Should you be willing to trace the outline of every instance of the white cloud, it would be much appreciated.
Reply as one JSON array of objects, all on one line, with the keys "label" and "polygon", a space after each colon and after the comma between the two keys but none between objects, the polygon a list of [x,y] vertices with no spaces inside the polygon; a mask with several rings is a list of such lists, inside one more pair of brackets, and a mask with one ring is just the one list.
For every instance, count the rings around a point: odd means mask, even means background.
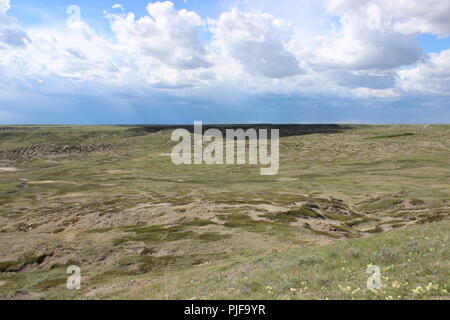
[{"label": "white cloud", "polygon": [[156,59],[172,68],[188,70],[190,69],[207,68],[212,64],[208,61],[205,45],[200,39],[197,28],[203,25],[202,19],[194,12],[183,9],[179,11],[175,10],[172,2],[167,1],[163,2],[150,3],[147,7],[147,11],[149,15],[136,20],[135,16],[132,12],[125,15],[110,15],[111,21],[111,27],[117,38],[119,45],[125,47],[131,52],[136,52]]},{"label": "white cloud", "polygon": [[10,8],[10,0],[0,0],[0,14],[2,13],[6,13]]},{"label": "white cloud", "polygon": [[293,54],[287,50],[287,44],[292,38],[292,29],[289,23],[265,13],[246,13],[240,12],[235,9],[230,12],[223,12],[217,22],[212,22],[213,26],[212,28],[215,38],[215,46],[219,48],[223,54],[231,57],[238,61],[246,71],[253,75],[262,76],[272,78],[283,78],[300,74],[303,72],[299,66],[299,63]]},{"label": "white cloud", "polygon": [[122,4],[114,4],[112,7],[112,9],[120,9],[122,12],[124,10],[124,6],[123,8]]},{"label": "white cloud", "polygon": [[10,4],[9,0],[0,0],[0,49],[5,49],[13,47],[25,47],[30,40],[27,34],[23,31],[15,18],[6,15],[6,13],[10,8]]},{"label": "white cloud", "polygon": [[340,13],[340,22],[341,26],[334,36],[319,38],[318,45],[315,51],[315,56],[312,61],[317,67],[356,70],[385,70],[392,69],[413,64],[422,56],[422,50],[414,35],[406,35],[392,29],[385,28],[381,28],[377,20],[378,16],[377,10],[372,7],[361,9],[361,3],[358,1],[342,0],[330,0],[328,3],[329,9],[336,13]]},{"label": "white cloud", "polygon": [[399,71],[399,85],[404,91],[411,92],[428,93],[450,95],[450,49],[442,51],[438,54],[434,53],[430,54],[413,69]]},{"label": "white cloud", "polygon": [[450,1],[444,0],[342,0],[326,0],[326,5],[329,11],[334,13],[343,14],[353,13],[359,15],[364,15],[368,10],[372,12],[372,18],[379,19],[379,21],[371,21],[379,23],[381,27],[391,29],[404,34],[427,33],[431,33],[440,36],[450,36]]},{"label": "white cloud", "polygon": [[398,91],[398,90],[392,88],[386,89],[374,89],[364,87],[353,89],[353,93],[357,96],[363,98],[398,98],[400,95]]},{"label": "white cloud", "polygon": [[[47,94],[104,95],[122,93],[139,95],[153,89],[168,91],[173,95],[189,95],[196,89],[199,94],[237,91],[254,94],[270,94],[337,97],[375,97],[390,98],[411,92],[440,93],[450,92],[450,56],[448,52],[428,56],[422,60],[422,51],[414,35],[398,26],[409,21],[393,9],[408,5],[403,0],[389,6],[381,0],[327,0],[327,7],[334,20],[324,16],[315,5],[308,12],[319,14],[308,19],[318,21],[320,37],[310,36],[304,41],[305,30],[301,21],[288,22],[295,14],[277,15],[284,10],[270,10],[271,1],[264,0],[265,7],[271,14],[257,10],[258,0],[247,1],[253,5],[223,12],[216,21],[208,19],[209,27],[197,13],[183,9],[178,11],[170,1],[150,3],[147,8],[147,14],[138,18],[132,13],[107,14],[114,39],[103,37],[84,21],[76,21],[60,28],[35,27],[24,29],[16,19],[5,14],[10,6],[8,0],[0,0],[0,93],[10,90],[18,92],[27,90]],[[437,27],[429,21],[439,21],[433,7],[428,15],[423,14],[427,27],[417,25],[418,30]],[[203,41],[200,32],[212,31],[212,42]],[[412,1],[410,11],[420,3]],[[119,4],[112,6],[123,11]],[[441,3],[440,8],[445,11],[445,6]],[[440,32],[446,28],[442,23]],[[330,21],[337,22],[334,28]],[[296,10],[302,10],[299,4]]]},{"label": "white cloud", "polygon": [[88,91],[97,90],[97,93],[113,85],[120,85],[126,76],[127,63],[115,51],[112,45],[97,35],[89,26],[82,22],[74,22],[67,28],[56,29],[42,28],[34,29],[29,31],[29,37],[33,40],[25,48],[5,50],[0,62],[5,76],[8,80],[8,86],[11,90],[24,89],[51,94],[73,94],[87,83],[97,82],[99,85],[91,87]]},{"label": "white cloud", "polygon": [[186,11],[175,11],[171,2],[150,4],[147,9],[151,15],[136,21],[132,15],[112,15],[111,25],[117,36],[117,41],[111,41],[100,36],[85,22],[75,20],[59,29],[45,27],[29,29],[29,36],[32,40],[27,47],[14,49],[10,45],[8,50],[4,50],[0,64],[1,78],[0,90],[20,90],[26,89],[48,94],[92,94],[101,95],[125,91],[129,94],[150,90],[152,87],[162,89],[179,89],[204,85],[210,83],[216,76],[203,67],[210,66],[204,59],[207,52],[197,36],[195,27],[203,23],[196,14]]}]

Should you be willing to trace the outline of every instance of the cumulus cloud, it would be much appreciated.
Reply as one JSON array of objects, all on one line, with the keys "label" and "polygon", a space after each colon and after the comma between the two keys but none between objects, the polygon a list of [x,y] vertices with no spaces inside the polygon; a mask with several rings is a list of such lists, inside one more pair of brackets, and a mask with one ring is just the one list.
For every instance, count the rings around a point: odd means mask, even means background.
[{"label": "cumulus cloud", "polygon": [[26,33],[21,30],[17,28],[6,28],[2,30],[0,30],[0,43],[2,43],[7,46],[14,47],[22,47],[26,46],[30,39]]},{"label": "cumulus cloud", "polygon": [[124,10],[124,6],[123,8],[122,4],[114,4],[112,7],[112,9],[118,9],[123,11]]},{"label": "cumulus cloud", "polygon": [[295,56],[286,48],[287,44],[292,39],[292,30],[290,24],[265,13],[246,13],[240,12],[235,9],[230,12],[222,13],[218,21],[214,22],[212,30],[215,36],[216,46],[220,48],[224,54],[228,55],[240,63],[245,70],[252,74],[272,78],[283,78],[303,73]]},{"label": "cumulus cloud", "polygon": [[128,48],[132,51],[138,50],[141,53],[157,59],[161,62],[171,67],[179,69],[188,69],[209,68],[211,65],[207,58],[207,54],[204,43],[200,40],[197,28],[203,25],[202,19],[194,12],[183,9],[176,11],[172,2],[167,1],[163,2],[150,3],[147,7],[148,16],[137,19],[133,13],[114,15],[110,15],[111,21],[111,27],[120,45]]},{"label": "cumulus cloud", "polygon": [[326,5],[329,11],[340,14],[346,14],[351,13],[360,15],[368,13],[372,14],[369,21],[375,26],[377,25],[382,28],[388,28],[404,34],[427,33],[431,33],[440,36],[450,36],[450,2],[445,0],[397,0],[393,1],[389,0],[326,0]]},{"label": "cumulus cloud", "polygon": [[412,69],[399,71],[399,84],[402,89],[408,92],[412,91],[413,92],[428,93],[450,95],[450,49],[442,51],[438,54],[434,53],[426,56],[416,67]]},{"label": "cumulus cloud", "polygon": [[[26,47],[19,50],[5,50],[0,62],[10,90],[21,90],[25,89],[46,94],[82,94],[79,88],[84,87],[85,93],[94,91],[98,93],[114,84],[120,84],[126,75],[124,71],[127,65],[115,51],[112,45],[100,37],[87,25],[79,20],[69,25],[67,29],[62,28],[58,30],[46,28],[40,28],[29,31],[29,37],[33,40]],[[93,81],[100,85],[92,86]]]},{"label": "cumulus cloud", "polygon": [[334,68],[354,70],[385,70],[413,64],[422,56],[422,50],[414,35],[405,35],[391,28],[381,28],[378,19],[380,16],[375,7],[365,7],[361,9],[361,3],[369,1],[332,0],[328,1],[329,9],[340,15],[340,28],[335,35],[321,38],[315,52],[316,56],[313,60],[314,64],[327,68]]},{"label": "cumulus cloud", "polygon": [[8,0],[0,0],[0,14],[4,13],[10,9],[10,1]]},{"label": "cumulus cloud", "polygon": [[[342,97],[396,97],[400,94],[407,95],[411,92],[427,92],[444,94],[449,91],[450,54],[446,51],[424,57],[415,33],[430,30],[439,35],[445,34],[446,26],[433,6],[436,0],[427,0],[431,10],[420,13],[417,8],[424,8],[421,2],[400,0],[392,4],[379,0],[323,0],[329,15],[317,24],[330,26],[328,32],[318,30],[319,35],[310,36],[304,42],[302,23],[289,21],[295,14],[277,15],[284,10],[270,10],[271,1],[264,1],[268,13],[257,9],[258,1],[251,1],[252,7],[242,6],[238,9],[228,9],[215,20],[200,17],[197,13],[185,9],[177,10],[170,1],[150,3],[144,16],[139,18],[132,12],[126,12],[120,5],[114,5],[115,13],[107,15],[114,38],[103,37],[85,22],[75,20],[60,28],[39,27],[33,26],[24,30],[16,19],[7,15],[10,4],[9,0],[0,0],[0,92],[8,89],[35,91],[46,94],[62,94],[85,95],[146,94],[153,90],[168,92],[174,96],[186,96],[195,91],[207,96],[217,95],[217,92],[240,92],[261,94]],[[421,23],[416,22],[414,32],[405,27],[413,17],[420,17]],[[212,41],[204,41],[199,32],[212,32]],[[439,1],[438,9],[446,11],[448,1]]]},{"label": "cumulus cloud", "polygon": [[6,13],[10,8],[10,4],[9,0],[0,0],[0,49],[5,49],[9,47],[22,47],[26,46],[30,39],[26,33],[22,30],[19,24],[15,18],[7,16]]},{"label": "cumulus cloud", "polygon": [[129,95],[147,91],[152,88],[165,89],[179,89],[202,86],[211,82],[215,76],[206,69],[210,64],[204,58],[208,52],[198,38],[195,27],[203,23],[196,14],[184,10],[176,11],[171,3],[159,3],[149,4],[147,9],[150,15],[136,21],[133,15],[127,14],[111,16],[111,25],[117,36],[117,42],[102,37],[91,27],[83,21],[75,19],[69,21],[66,26],[59,29],[44,27],[35,27],[27,32],[30,40],[27,46],[17,50],[12,49],[13,38],[9,38],[8,50],[4,50],[0,64],[1,75],[0,80],[4,85],[4,90],[30,90],[48,94],[87,94],[104,95],[125,92]]}]

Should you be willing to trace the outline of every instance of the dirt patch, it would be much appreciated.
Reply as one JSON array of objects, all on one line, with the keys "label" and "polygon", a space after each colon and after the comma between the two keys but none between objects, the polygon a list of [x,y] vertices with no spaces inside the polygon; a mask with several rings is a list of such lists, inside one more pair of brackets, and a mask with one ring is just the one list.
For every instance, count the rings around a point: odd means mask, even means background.
[{"label": "dirt patch", "polygon": [[29,146],[10,150],[0,151],[0,159],[13,160],[26,160],[40,157],[68,155],[84,153],[102,152],[109,151],[113,150],[113,144],[107,143],[100,143],[96,144],[75,144],[71,145],[55,144],[44,145],[42,144]]},{"label": "dirt patch", "polygon": [[16,168],[12,167],[0,167],[0,172],[17,172],[18,170]]},{"label": "dirt patch", "polygon": [[297,181],[300,179],[296,178],[291,178],[285,177],[287,178],[283,178],[277,179],[277,181],[282,182]]}]

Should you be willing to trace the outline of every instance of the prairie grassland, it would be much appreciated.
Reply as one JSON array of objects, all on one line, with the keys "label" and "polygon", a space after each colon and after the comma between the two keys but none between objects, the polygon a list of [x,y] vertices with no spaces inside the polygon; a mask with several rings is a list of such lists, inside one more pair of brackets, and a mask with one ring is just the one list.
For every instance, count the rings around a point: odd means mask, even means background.
[{"label": "prairie grassland", "polygon": [[[0,127],[0,298],[7,299],[147,299],[254,299],[377,299],[448,298],[450,286],[449,264],[450,162],[450,126],[356,126],[283,127],[280,145],[280,173],[276,176],[261,176],[257,165],[216,166],[201,165],[175,166],[169,158],[172,147],[169,128],[136,126],[44,126]],[[368,264],[381,266],[384,288],[375,292],[366,289]],[[66,288],[66,268],[74,263],[82,269],[82,290],[71,291]]]}]

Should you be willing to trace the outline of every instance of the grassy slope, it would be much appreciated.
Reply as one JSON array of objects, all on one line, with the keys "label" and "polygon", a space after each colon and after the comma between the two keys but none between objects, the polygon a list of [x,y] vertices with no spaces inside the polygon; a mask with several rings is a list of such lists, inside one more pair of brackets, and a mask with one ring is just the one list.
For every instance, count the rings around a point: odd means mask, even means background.
[{"label": "grassy slope", "polygon": [[[368,238],[348,240],[325,246],[310,246],[287,249],[276,253],[261,254],[250,257],[235,255],[212,259],[208,264],[191,266],[195,259],[186,257],[178,261],[170,261],[174,266],[167,265],[163,259],[153,261],[157,271],[148,271],[144,274],[129,274],[118,271],[109,272],[94,277],[88,272],[85,279],[90,285],[77,292],[65,290],[65,268],[57,267],[49,271],[33,272],[23,275],[4,276],[0,278],[9,280],[7,285],[0,287],[0,293],[10,292],[16,290],[29,292],[38,291],[48,292],[47,298],[57,299],[88,298],[145,299],[355,299],[448,299],[450,287],[450,223],[446,221],[412,227],[408,229],[391,231]],[[382,271],[382,289],[377,291],[366,290],[367,275],[366,270],[370,263],[379,266]],[[131,290],[125,285],[129,283],[139,283],[143,285]],[[95,290],[103,286],[109,286],[111,290]]]},{"label": "grassy slope", "polygon": [[[450,222],[443,222],[414,227],[401,231],[397,230],[367,238],[350,240],[320,247],[306,247],[289,249],[275,254],[263,255],[246,259],[237,259],[230,263],[201,268],[195,271],[189,270],[175,273],[169,272],[161,277],[171,280],[171,292],[166,292],[164,287],[150,286],[138,292],[122,294],[123,298],[143,298],[147,297],[162,298],[167,294],[170,298],[187,299],[194,297],[207,299],[374,299],[449,298],[450,278]],[[367,275],[366,270],[369,264],[378,265],[382,271],[382,289],[378,291],[366,290]]]},{"label": "grassy slope", "polygon": [[[369,216],[368,227],[380,231],[422,221],[435,221],[447,218],[449,198],[448,180],[450,127],[394,126],[362,126],[346,132],[285,137],[281,144],[281,171],[277,177],[260,177],[258,166],[174,166],[167,155],[171,151],[170,132],[148,134],[127,127],[47,127],[0,135],[0,150],[44,143],[83,143],[112,142],[116,144],[115,153],[97,153],[61,158],[40,158],[19,162],[0,161],[0,167],[17,167],[19,172],[0,172],[1,268],[21,271],[0,273],[0,297],[59,298],[379,298],[448,297],[449,265],[448,221],[416,226],[362,239],[352,239],[321,247],[314,244],[336,241],[329,233],[317,234],[288,219],[254,220],[259,215],[270,217],[274,214],[254,206],[262,204],[291,209],[294,203],[303,201],[320,202],[319,198],[332,196],[341,199],[352,208]],[[364,292],[365,268],[370,262],[382,266],[387,288],[377,294]],[[64,287],[66,276],[64,266],[72,263],[82,265],[84,286],[82,292],[69,292]],[[49,250],[53,254],[41,264],[35,262]],[[189,223],[197,216],[208,223]],[[392,288],[392,281],[399,281],[400,288]],[[158,252],[143,255],[144,249]],[[336,224],[345,227],[345,222],[337,220]]]}]

